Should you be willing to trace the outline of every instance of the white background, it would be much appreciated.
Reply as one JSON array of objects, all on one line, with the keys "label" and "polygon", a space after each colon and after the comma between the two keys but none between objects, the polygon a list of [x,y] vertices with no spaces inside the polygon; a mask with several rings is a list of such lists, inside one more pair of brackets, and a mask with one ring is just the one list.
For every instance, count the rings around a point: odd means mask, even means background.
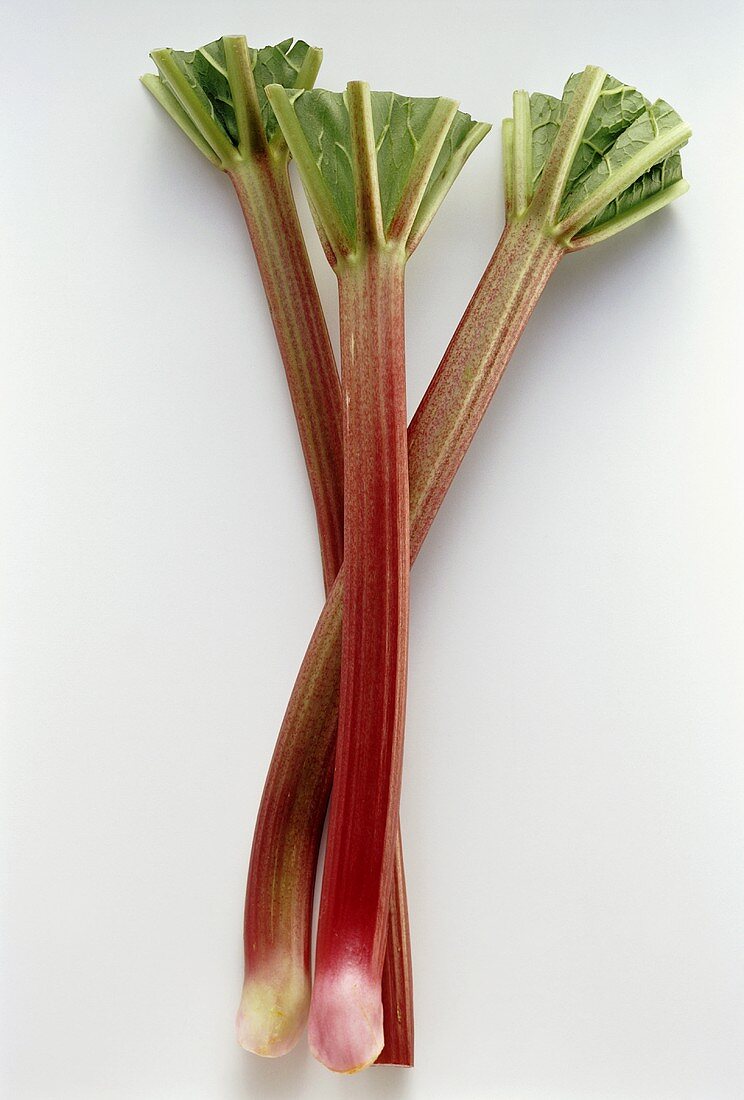
[{"label": "white background", "polygon": [[[14,2],[4,5],[2,79],[3,361],[2,429],[4,1022],[1,1031],[8,1100],[220,1100],[333,1097],[476,1100],[739,1100],[744,1094],[744,715],[743,474],[741,344],[741,6],[735,2],[426,2]],[[193,149],[136,81],[155,46],[194,47],[225,33],[246,33],[256,46],[296,33],[327,50],[320,83],[338,89],[351,77],[409,93],[456,95],[476,117],[499,121],[516,86],[558,94],[568,73],[593,62],[677,106],[696,132],[684,158],[691,194],[647,223],[560,265],[414,570],[404,821],[415,957],[418,1065],[412,1072],[378,1068],[351,1080],[331,1077],[301,1046],[283,1062],[261,1062],[236,1047],[232,1027],[241,981],[241,906],[252,825],[274,737],[322,596],[313,513],[285,385],[250,247],[228,182]],[[469,163],[408,270],[409,406],[417,403],[496,241],[502,225],[499,139],[492,134]],[[335,284],[305,217],[324,301],[336,332]]]}]

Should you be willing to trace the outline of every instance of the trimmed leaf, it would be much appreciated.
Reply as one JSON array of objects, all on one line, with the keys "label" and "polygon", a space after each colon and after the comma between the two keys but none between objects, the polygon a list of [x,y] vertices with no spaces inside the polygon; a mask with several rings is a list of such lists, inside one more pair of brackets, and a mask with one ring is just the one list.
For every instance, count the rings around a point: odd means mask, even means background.
[{"label": "trimmed leaf", "polygon": [[439,185],[450,163],[463,148],[475,129],[483,126],[468,114],[458,111],[451,125],[434,167],[424,195],[424,201]]},{"label": "trimmed leaf", "polygon": [[533,186],[539,178],[557,133],[564,109],[562,101],[554,97],[541,93],[535,93],[530,96],[530,111],[532,130],[532,136]]},{"label": "trimmed leaf", "polygon": [[615,200],[606,206],[600,214],[583,228],[579,237],[584,233],[626,213],[641,203],[681,181],[683,177],[681,155],[677,152],[655,166],[636,181]]},{"label": "trimmed leaf", "polygon": [[[679,116],[664,100],[659,100],[654,104],[645,106],[641,113],[625,128],[621,131],[603,156],[596,159],[595,163],[571,184],[564,197],[559,216],[561,220],[566,217],[591,195],[596,189],[660,134],[682,123]],[[632,192],[632,186],[623,193]],[[598,216],[603,217],[604,211]]]},{"label": "trimmed leaf", "polygon": [[415,99],[386,92],[371,92],[372,116],[377,155],[378,173],[383,224],[387,230],[403,193],[419,141],[432,115],[437,100],[433,98],[425,99]]},{"label": "trimmed leaf", "polygon": [[[204,112],[218,123],[234,146],[240,145],[232,91],[228,79],[223,40],[219,39],[193,51],[168,51],[196,95]],[[279,83],[290,88],[294,86],[309,48],[305,41],[295,41],[290,38],[276,45],[257,49],[248,48],[254,77],[261,118],[267,141],[271,140],[279,125],[265,95],[265,85],[272,83]],[[167,80],[161,75],[161,80],[167,87]]]},{"label": "trimmed leaf", "polygon": [[[290,94],[296,116],[310,148],[313,158],[334,201],[349,238],[353,243],[356,236],[355,196],[350,124],[345,94],[314,89]],[[434,98],[412,98],[389,92],[372,92],[370,94],[383,225],[387,232],[406,188],[417,149],[438,101]],[[424,192],[426,196],[441,178],[450,162],[476,125],[469,116],[457,111]]]},{"label": "trimmed leaf", "polygon": [[[682,168],[678,150],[689,139],[689,130],[674,110],[663,99],[650,104],[637,89],[590,67],[584,73],[574,74],[567,80],[561,100],[538,92],[529,96],[529,126],[531,130],[531,159],[523,157],[531,176],[527,190],[529,200],[540,186],[542,209],[546,210],[553,226],[574,236],[619,218],[627,225],[627,215],[642,204],[648,210],[650,201],[682,180]],[[518,117],[516,92],[514,118],[505,124],[505,149],[510,152],[518,127],[523,135],[525,122]],[[557,158],[550,162],[551,179],[544,178],[550,155],[558,139]],[[513,176],[517,168],[513,166],[506,184],[516,188]],[[511,218],[521,213],[509,205]],[[682,192],[676,186],[669,199]]]},{"label": "trimmed leaf", "polygon": [[148,73],[141,78],[143,84],[177,124],[183,132],[203,154],[210,161],[217,167],[221,167],[220,159],[208,142],[197,128],[192,119],[182,106],[166,83],[161,79],[159,75]]},{"label": "trimmed leaf", "polygon": [[[647,101],[636,89],[607,76],[584,132],[583,138],[570,169],[567,186],[570,190],[578,179],[597,164],[612,146],[616,139],[647,107]],[[568,80],[561,103],[561,118],[565,115],[581,74],[574,74]]]},{"label": "trimmed leaf", "polygon": [[233,144],[237,147],[239,139],[231,89],[227,78],[225,57],[223,44],[221,39],[191,52],[171,50],[171,55],[197,96],[204,111],[219,123]]},{"label": "trimmed leaf", "polygon": [[326,185],[332,194],[344,227],[351,241],[355,240],[355,205],[354,184],[350,144],[350,125],[344,94],[318,89],[299,91],[291,96],[296,116],[308,142],[314,159]]},{"label": "trimmed leaf", "polygon": [[258,97],[261,116],[267,139],[271,140],[278,127],[278,123],[265,94],[265,86],[274,83],[278,83],[288,88],[296,87],[297,78],[309,48],[306,42],[290,38],[277,45],[265,47],[257,51],[250,49],[250,53]]}]

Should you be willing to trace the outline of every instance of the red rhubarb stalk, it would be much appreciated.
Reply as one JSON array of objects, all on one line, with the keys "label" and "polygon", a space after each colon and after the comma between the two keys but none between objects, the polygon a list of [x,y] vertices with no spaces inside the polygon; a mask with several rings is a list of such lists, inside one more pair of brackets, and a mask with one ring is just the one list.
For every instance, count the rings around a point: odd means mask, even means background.
[{"label": "red rhubarb stalk", "polygon": [[[677,151],[689,138],[689,130],[662,100],[650,105],[634,90],[591,67],[569,81],[562,101],[542,94],[529,97],[529,111],[524,110],[526,93],[515,93],[515,118],[504,123],[504,163],[507,224],[501,239],[408,430],[412,562],[416,556],[502,376],[521,333],[561,256],[604,240],[665,205],[686,190]],[[251,857],[245,923],[261,937],[260,908],[270,899],[296,937],[309,943],[315,865],[332,778],[338,709],[345,572],[342,568],[314,632],[287,709],[263,793]],[[517,140],[522,154],[513,155]]]},{"label": "red rhubarb stalk", "polygon": [[[407,659],[409,568],[410,564],[403,291],[405,263],[471,148],[486,130],[459,113],[450,100],[412,100],[386,93],[371,93],[365,83],[352,82],[343,96],[315,91],[291,100],[282,88],[266,89],[300,172],[329,258],[339,279],[344,413],[344,531],[346,576],[339,721],[325,867],[322,888],[309,1033],[312,1052],[334,1071],[353,1072],[375,1061],[384,1047],[382,989],[386,922],[391,903],[401,777]],[[245,924],[250,935],[260,917],[250,896],[262,870],[252,864]],[[404,891],[397,890],[397,905],[404,903]],[[439,160],[448,136],[451,144]]]},{"label": "red rhubarb stalk", "polygon": [[[304,241],[288,175],[289,151],[267,102],[258,74],[296,88],[312,87],[322,56],[322,51],[292,40],[253,51],[242,37],[227,37],[191,53],[160,49],[152,54],[160,73],[144,77],[142,81],[208,159],[228,174],[240,202],[261,276],[286,375],[315,506],[325,587],[327,594],[343,561],[343,462],[341,386],[326,324]],[[398,844],[394,871],[396,906],[391,909],[388,934],[392,947],[384,959],[384,1011],[391,1024],[380,1061],[411,1066],[413,1058],[413,1011],[410,972],[410,942],[401,849]],[[296,1041],[309,1009],[310,958],[305,942],[285,960],[287,999],[293,1008],[278,1004],[270,1015],[272,1025],[256,1034],[241,1031],[241,1041],[255,1052],[274,1056],[287,1052]],[[246,941],[247,968],[252,970],[250,944]]]},{"label": "red rhubarb stalk", "polygon": [[309,1036],[313,1053],[332,1068],[352,1070],[375,1060],[383,1047],[381,983],[386,915],[389,911],[402,763],[408,636],[409,519],[403,314],[403,264],[401,256],[372,245],[367,255],[339,275],[343,389],[347,410],[345,421],[345,547],[346,577],[338,739],[319,920]]}]

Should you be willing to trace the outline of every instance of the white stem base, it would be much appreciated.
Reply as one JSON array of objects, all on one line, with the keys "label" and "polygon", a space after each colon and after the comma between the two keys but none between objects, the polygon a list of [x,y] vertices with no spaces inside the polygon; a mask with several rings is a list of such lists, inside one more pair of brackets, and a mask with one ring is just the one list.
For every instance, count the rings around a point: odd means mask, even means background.
[{"label": "white stem base", "polygon": [[265,1057],[279,1057],[289,1052],[298,1041],[307,1020],[310,998],[310,986],[303,968],[292,968],[279,978],[251,977],[245,981],[236,1020],[237,1040],[244,1049]]}]

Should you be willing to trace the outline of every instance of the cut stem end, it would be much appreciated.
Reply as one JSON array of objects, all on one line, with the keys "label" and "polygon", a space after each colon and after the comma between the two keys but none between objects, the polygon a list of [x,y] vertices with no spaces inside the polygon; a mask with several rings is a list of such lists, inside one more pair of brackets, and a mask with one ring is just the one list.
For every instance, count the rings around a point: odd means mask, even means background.
[{"label": "cut stem end", "polygon": [[384,1046],[382,1001],[379,983],[375,983],[366,972],[355,966],[348,966],[331,977],[317,977],[313,990],[308,1039],[312,1055],[328,1068],[338,1073],[351,1074],[361,1071],[375,1062]]},{"label": "cut stem end", "polygon": [[310,986],[303,967],[292,967],[288,973],[279,980],[253,977],[246,979],[236,1019],[236,1031],[239,1044],[245,1049],[263,1057],[275,1058],[287,1054],[296,1044],[306,1023],[310,1000]]}]

